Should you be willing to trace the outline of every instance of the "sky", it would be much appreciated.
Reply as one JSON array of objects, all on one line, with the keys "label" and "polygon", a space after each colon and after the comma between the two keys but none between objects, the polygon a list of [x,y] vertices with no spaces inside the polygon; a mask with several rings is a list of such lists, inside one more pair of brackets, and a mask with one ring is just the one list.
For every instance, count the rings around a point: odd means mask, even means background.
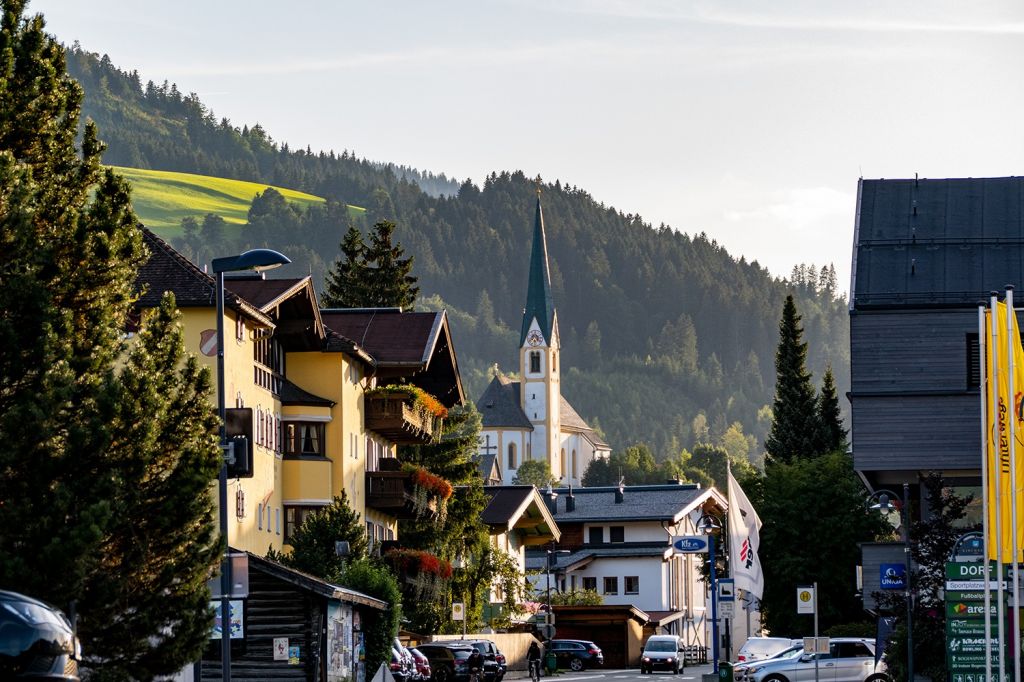
[{"label": "sky", "polygon": [[581,188],[605,205],[690,234],[705,233],[732,253],[786,277],[796,264],[835,265],[841,288],[848,290],[858,178],[994,177],[1024,174],[1024,3],[953,0],[761,1],[621,0],[318,1],[210,0],[30,0],[29,11],[42,13],[57,39],[109,57],[120,69],[138,69],[143,82],[169,80],[236,125],[260,123],[274,140],[315,150],[348,150],[373,161],[392,162],[479,184],[493,171],[515,170]]}]

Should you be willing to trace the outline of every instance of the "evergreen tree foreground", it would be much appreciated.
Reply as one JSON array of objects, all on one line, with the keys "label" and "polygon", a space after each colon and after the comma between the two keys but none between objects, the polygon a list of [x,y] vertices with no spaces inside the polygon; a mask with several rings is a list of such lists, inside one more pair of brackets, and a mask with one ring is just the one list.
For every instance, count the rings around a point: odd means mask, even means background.
[{"label": "evergreen tree foreground", "polygon": [[67,609],[74,603],[84,656],[83,667],[91,679],[148,679],[170,675],[198,657],[207,642],[213,619],[206,582],[219,562],[220,548],[209,490],[220,464],[207,372],[182,357],[181,331],[171,298],[145,317],[141,332],[129,346],[123,333],[134,304],[136,272],[145,255],[125,182],[99,165],[102,146],[91,123],[79,130],[82,89],[66,75],[64,50],[44,32],[42,17],[24,17],[24,1],[2,0],[0,23],[0,441],[0,585]]}]

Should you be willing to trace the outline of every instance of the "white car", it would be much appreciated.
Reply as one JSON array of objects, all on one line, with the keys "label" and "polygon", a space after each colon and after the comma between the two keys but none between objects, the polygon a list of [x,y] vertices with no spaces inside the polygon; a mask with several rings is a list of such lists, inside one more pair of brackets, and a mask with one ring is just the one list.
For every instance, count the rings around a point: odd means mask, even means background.
[{"label": "white car", "polygon": [[743,662],[738,662],[733,665],[734,682],[745,682],[748,678],[748,674],[750,669],[766,661],[797,658],[803,654],[803,643],[797,645],[793,645],[788,648],[778,652],[766,659],[755,660],[751,660]]},{"label": "white car", "polygon": [[758,662],[748,668],[744,679],[755,682],[807,682],[815,679],[815,666],[817,657],[818,679],[838,682],[891,682],[881,661],[876,664],[874,641],[866,638],[832,638],[829,654],[802,654],[793,658],[770,659]]},{"label": "white car", "polygon": [[744,663],[771,658],[777,654],[798,644],[802,645],[802,640],[796,640],[780,637],[750,637],[741,647],[737,656],[737,663]]}]

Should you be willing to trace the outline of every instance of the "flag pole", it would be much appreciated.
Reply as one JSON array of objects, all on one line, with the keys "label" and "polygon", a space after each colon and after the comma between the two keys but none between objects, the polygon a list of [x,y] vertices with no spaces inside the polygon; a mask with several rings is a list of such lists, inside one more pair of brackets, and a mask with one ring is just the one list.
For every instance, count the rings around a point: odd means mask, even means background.
[{"label": "flag pole", "polygon": [[1013,594],[1014,610],[1012,642],[1014,642],[1014,682],[1021,682],[1020,641],[1020,580],[1018,575],[1020,566],[1018,537],[1017,498],[1019,491],[1017,486],[1016,433],[1017,418],[1014,367],[1016,349],[1020,344],[1019,336],[1015,339],[1014,330],[1016,326],[1015,313],[1013,305],[1013,285],[1007,285],[1005,298],[1006,302],[1007,353],[1008,373],[1008,395],[1010,403],[1007,415],[1009,424],[1008,433],[1010,456],[1010,467],[1011,537],[1013,572]]},{"label": "flag pole", "polygon": [[990,436],[993,447],[993,479],[990,483],[994,490],[993,500],[995,508],[995,540],[997,607],[997,633],[1000,646],[998,661],[998,680],[1002,682],[1005,669],[1005,648],[1002,644],[1005,640],[1004,614],[1003,609],[1005,599],[1003,586],[1002,523],[1001,488],[1002,471],[999,416],[998,408],[999,402],[999,376],[998,349],[999,333],[997,299],[997,292],[991,292],[990,301],[991,310],[990,319],[990,332],[992,340],[990,350],[992,371],[990,375],[992,416],[992,430]]},{"label": "flag pole", "polygon": [[985,644],[985,681],[992,680],[991,651],[991,602],[988,573],[989,540],[988,535],[989,530],[988,507],[989,496],[987,434],[987,402],[988,398],[986,390],[987,360],[987,350],[985,340],[985,310],[984,303],[978,304],[979,360],[979,387],[981,426],[981,460],[983,512],[982,516],[983,530],[983,548],[985,585],[984,592],[984,604],[985,616],[984,620]]}]

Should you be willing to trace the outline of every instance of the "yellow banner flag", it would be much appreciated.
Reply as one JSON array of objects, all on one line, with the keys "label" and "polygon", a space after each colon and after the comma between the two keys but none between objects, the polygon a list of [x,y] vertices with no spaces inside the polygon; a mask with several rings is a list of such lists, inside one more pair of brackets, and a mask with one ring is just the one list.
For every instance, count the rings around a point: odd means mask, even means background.
[{"label": "yellow banner flag", "polygon": [[987,399],[987,452],[988,498],[985,505],[988,515],[988,536],[989,559],[1008,563],[1012,554],[1010,502],[1012,491],[1010,479],[1009,424],[1010,402],[1008,392],[1008,354],[1005,340],[1006,330],[1006,304],[998,301],[993,308],[986,311]]},{"label": "yellow banner flag", "polygon": [[[1024,489],[1024,464],[1020,461],[1024,454],[1024,421],[1022,413],[1022,397],[1024,393],[1024,348],[1021,344],[1016,315],[1010,314],[1010,329],[1007,333],[1007,306],[998,301],[994,310],[996,333],[993,337],[992,310],[986,311],[987,389],[987,458],[988,492],[985,506],[988,514],[989,559],[1012,563],[1014,529],[1017,536],[1017,561],[1021,561],[1021,551],[1024,547],[1024,524],[1020,519],[1024,505],[1017,504],[1017,518],[1015,523],[1012,513],[1013,496]],[[1013,356],[1014,400],[1009,399],[1009,360],[1008,345],[1012,347]],[[1011,436],[1014,442],[1015,467],[1011,467]],[[1016,482],[1011,477],[1011,473],[1016,475]]]}]

